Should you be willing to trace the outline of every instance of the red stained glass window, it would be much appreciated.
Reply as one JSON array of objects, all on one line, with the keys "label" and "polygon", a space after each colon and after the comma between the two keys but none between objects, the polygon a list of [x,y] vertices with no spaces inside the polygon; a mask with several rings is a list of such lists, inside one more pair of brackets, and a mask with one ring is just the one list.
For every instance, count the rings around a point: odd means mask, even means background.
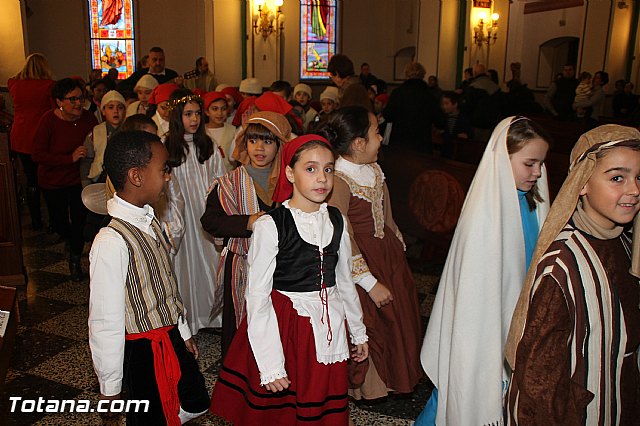
[{"label": "red stained glass window", "polygon": [[329,60],[336,52],[337,12],[337,0],[301,0],[300,9],[300,38],[301,42],[300,51],[300,79],[329,79],[327,68]]},{"label": "red stained glass window", "polygon": [[133,11],[132,0],[89,0],[90,43],[92,64],[94,69],[101,69],[104,76],[112,68],[117,68],[120,79],[125,79],[135,71],[135,45]]}]

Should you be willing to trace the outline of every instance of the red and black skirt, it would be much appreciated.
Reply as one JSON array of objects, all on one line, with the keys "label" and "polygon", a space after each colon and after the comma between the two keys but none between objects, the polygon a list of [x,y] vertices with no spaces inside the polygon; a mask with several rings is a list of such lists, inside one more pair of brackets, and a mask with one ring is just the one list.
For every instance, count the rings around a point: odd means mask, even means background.
[{"label": "red and black skirt", "polygon": [[288,389],[278,393],[270,392],[260,385],[260,374],[248,338],[246,316],[240,325],[225,359],[212,395],[210,411],[236,425],[348,425],[347,361],[325,365],[317,361],[313,331],[309,318],[298,315],[289,298],[274,290],[271,295],[278,323],[285,359],[285,367],[291,384]]}]

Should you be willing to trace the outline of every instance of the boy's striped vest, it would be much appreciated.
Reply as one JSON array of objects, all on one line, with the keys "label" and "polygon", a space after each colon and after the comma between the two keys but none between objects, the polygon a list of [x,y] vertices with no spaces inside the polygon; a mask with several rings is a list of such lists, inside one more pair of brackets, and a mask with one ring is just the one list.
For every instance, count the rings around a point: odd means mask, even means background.
[{"label": "boy's striped vest", "polygon": [[129,262],[126,279],[125,312],[125,329],[127,333],[141,333],[158,328],[177,324],[178,318],[184,314],[184,306],[177,288],[177,280],[169,256],[169,247],[163,236],[159,222],[154,218],[151,225],[156,238],[142,231],[133,225],[121,219],[113,218],[108,226],[120,234],[126,243],[129,253]]}]

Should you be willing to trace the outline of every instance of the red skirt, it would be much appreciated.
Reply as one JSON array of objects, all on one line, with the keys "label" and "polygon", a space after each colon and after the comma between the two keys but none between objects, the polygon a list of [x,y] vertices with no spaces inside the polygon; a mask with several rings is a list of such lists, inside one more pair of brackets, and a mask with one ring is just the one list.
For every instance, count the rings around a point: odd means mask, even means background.
[{"label": "red skirt", "polygon": [[210,411],[236,425],[348,425],[347,366],[346,361],[325,365],[317,361],[313,331],[309,318],[299,316],[293,307],[290,299],[275,290],[271,296],[278,323],[285,359],[285,367],[291,384],[289,388],[281,392],[273,393],[260,386],[260,374],[248,338],[246,316],[242,321],[226,356],[212,395]]}]

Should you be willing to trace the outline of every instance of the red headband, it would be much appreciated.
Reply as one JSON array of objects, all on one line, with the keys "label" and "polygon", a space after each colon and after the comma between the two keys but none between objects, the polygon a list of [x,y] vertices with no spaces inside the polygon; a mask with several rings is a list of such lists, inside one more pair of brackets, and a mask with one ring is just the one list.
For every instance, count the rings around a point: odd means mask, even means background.
[{"label": "red headband", "polygon": [[156,105],[164,101],[168,101],[171,95],[175,90],[179,89],[178,85],[171,83],[166,83],[157,86],[154,88],[148,102],[151,104]]},{"label": "red headband", "polygon": [[272,92],[266,92],[256,99],[255,104],[261,111],[270,111],[274,112],[279,113],[286,116],[288,112],[293,108],[286,100],[280,96]]},{"label": "red headband", "polygon": [[250,96],[252,97],[245,98],[237,107],[232,123],[234,126],[238,127],[242,125],[242,116],[247,109],[254,105],[256,97]]},{"label": "red headband", "polygon": [[203,97],[204,105],[204,109],[207,110],[211,104],[212,103],[219,100],[224,100],[226,104],[227,102],[226,96],[221,92],[217,92],[213,91],[211,92],[207,92]]},{"label": "red headband", "polygon": [[291,160],[300,147],[309,142],[314,141],[320,141],[331,147],[330,143],[326,139],[321,136],[313,134],[308,134],[296,138],[290,141],[282,148],[280,173],[276,187],[272,197],[273,200],[281,203],[291,197],[293,190],[293,186],[286,176],[286,166],[290,164]]}]

